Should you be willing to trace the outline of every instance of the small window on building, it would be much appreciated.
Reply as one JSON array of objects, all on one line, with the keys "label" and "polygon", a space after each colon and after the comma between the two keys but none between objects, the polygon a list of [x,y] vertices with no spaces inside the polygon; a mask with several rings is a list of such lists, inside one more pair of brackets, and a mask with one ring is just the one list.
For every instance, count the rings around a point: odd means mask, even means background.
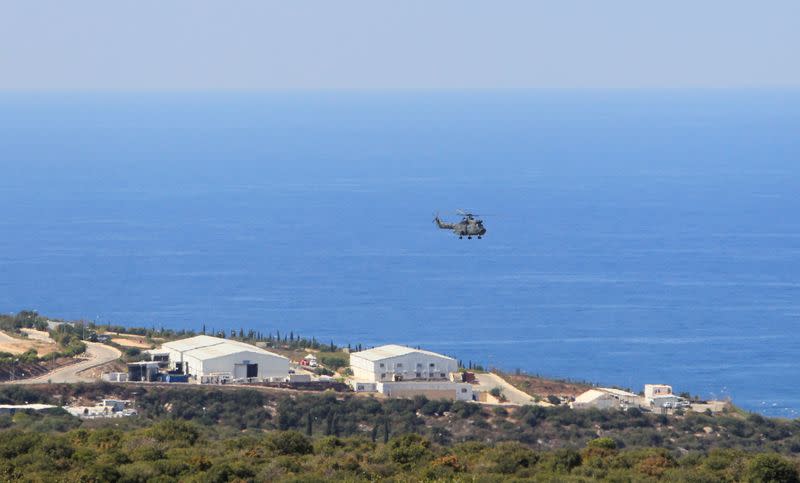
[{"label": "small window on building", "polygon": [[381,375],[381,379],[387,378],[386,377],[386,373],[382,373]]},{"label": "small window on building", "polygon": [[385,364],[384,363],[380,363],[379,366],[380,368],[384,368],[385,366]]},{"label": "small window on building", "polygon": [[429,367],[435,367],[435,363],[431,363],[430,362]]},{"label": "small window on building", "polygon": [[396,367],[401,368],[403,367],[403,364],[402,363],[398,363],[397,362]]},{"label": "small window on building", "polygon": [[461,388],[461,392],[464,393],[468,392],[467,391],[467,388]]},{"label": "small window on building", "polygon": [[445,376],[446,378],[446,374],[444,373],[440,373],[440,377],[444,378]]},{"label": "small window on building", "polygon": [[419,378],[421,377],[421,373],[420,372],[416,372],[416,377]]}]

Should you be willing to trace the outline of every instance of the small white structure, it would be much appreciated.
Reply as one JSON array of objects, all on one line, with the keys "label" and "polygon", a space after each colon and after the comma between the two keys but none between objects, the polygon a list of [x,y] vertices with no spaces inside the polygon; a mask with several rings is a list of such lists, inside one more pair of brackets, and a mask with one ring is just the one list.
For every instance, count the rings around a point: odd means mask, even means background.
[{"label": "small white structure", "polygon": [[361,381],[352,381],[352,387],[355,392],[376,392],[378,391],[377,387],[377,383],[373,382]]},{"label": "small white structure", "polygon": [[644,387],[645,399],[650,406],[656,408],[675,408],[679,407],[679,403],[684,399],[674,394],[671,386],[662,384],[646,384]]},{"label": "small white structure", "polygon": [[285,380],[285,382],[294,383],[303,383],[312,381],[311,374],[307,373],[296,373],[294,374],[289,374]]},{"label": "small white structure", "polygon": [[272,379],[283,380],[288,376],[289,360],[282,356],[267,351],[253,345],[237,341],[203,335],[164,343],[161,349],[168,352],[171,368],[194,377],[200,382],[229,378],[233,380],[259,380]]},{"label": "small white structure", "polygon": [[468,401],[473,400],[473,387],[468,383],[458,383],[447,380],[435,381],[418,381],[386,382],[380,382],[376,383],[376,390],[381,393],[389,397],[405,397],[409,398],[420,395],[432,399],[446,399]]},{"label": "small white structure", "polygon": [[74,416],[84,419],[107,418],[114,418],[132,416],[138,414],[135,409],[130,408],[131,401],[127,400],[120,400],[104,399],[101,403],[94,406],[65,406],[64,409]]},{"label": "small white structure", "polygon": [[122,411],[131,404],[130,400],[103,399],[99,406],[105,408],[110,408],[107,410],[114,412],[118,412]]},{"label": "small white structure", "polygon": [[639,396],[635,394],[622,390],[613,388],[595,388],[587,391],[578,396],[571,404],[571,407],[575,409],[586,409],[590,408],[605,409],[623,409],[631,407],[637,407],[639,402]]},{"label": "small white structure", "polygon": [[110,372],[108,373],[101,373],[101,380],[108,382],[128,382],[128,373],[120,372]]},{"label": "small white structure", "polygon": [[353,378],[360,381],[381,382],[394,382],[414,380],[447,380],[450,373],[458,371],[458,364],[455,359],[429,351],[397,345],[387,345],[350,354],[350,366],[353,372]]},{"label": "small white structure", "polygon": [[644,389],[644,394],[646,399],[650,401],[656,397],[664,396],[673,394],[672,387],[668,385],[660,384],[645,384]]},{"label": "small white structure", "polygon": [[316,356],[312,354],[307,354],[304,358],[305,363],[301,365],[306,365],[310,367],[318,367],[318,362]]},{"label": "small white structure", "polygon": [[429,351],[397,345],[386,345],[379,347],[350,354],[350,368],[354,371],[351,383],[355,392],[378,392],[391,397],[410,397],[421,395],[434,399],[473,400],[472,386],[467,383],[450,381],[450,373],[458,371],[458,364],[455,359]]},{"label": "small white structure", "polygon": [[39,411],[56,408],[57,407],[53,405],[43,404],[26,404],[22,405],[0,405],[0,414],[13,414],[19,411]]}]

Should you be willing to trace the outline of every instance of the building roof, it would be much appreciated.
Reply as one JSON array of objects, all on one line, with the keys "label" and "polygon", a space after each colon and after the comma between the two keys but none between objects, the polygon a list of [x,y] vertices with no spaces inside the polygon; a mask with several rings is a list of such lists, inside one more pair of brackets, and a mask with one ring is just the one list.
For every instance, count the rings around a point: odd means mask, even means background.
[{"label": "building roof", "polygon": [[589,403],[597,400],[603,397],[613,396],[610,394],[601,390],[595,389],[590,389],[576,397],[574,403]]},{"label": "building roof", "polygon": [[193,337],[164,343],[161,350],[166,349],[186,354],[198,359],[211,359],[241,352],[251,352],[274,357],[286,359],[285,357],[270,352],[253,345],[238,341],[203,335]]},{"label": "building roof", "polygon": [[350,354],[353,356],[361,358],[366,360],[373,361],[381,360],[389,358],[401,356],[413,353],[419,353],[431,356],[453,360],[453,358],[433,352],[394,344],[390,344]]},{"label": "building roof", "polygon": [[619,389],[613,388],[597,388],[598,390],[620,397],[627,397],[629,398],[634,397],[639,397],[638,395],[630,392]]},{"label": "building roof", "polygon": [[167,342],[162,345],[161,349],[167,349],[179,352],[183,352],[195,349],[219,344],[223,342],[233,342],[226,339],[204,335],[199,335],[193,337]]},{"label": "building roof", "polygon": [[606,396],[610,396],[616,399],[625,398],[637,398],[638,395],[623,390],[612,388],[597,388],[593,389],[590,389],[576,397],[574,402],[579,403],[589,403]]}]

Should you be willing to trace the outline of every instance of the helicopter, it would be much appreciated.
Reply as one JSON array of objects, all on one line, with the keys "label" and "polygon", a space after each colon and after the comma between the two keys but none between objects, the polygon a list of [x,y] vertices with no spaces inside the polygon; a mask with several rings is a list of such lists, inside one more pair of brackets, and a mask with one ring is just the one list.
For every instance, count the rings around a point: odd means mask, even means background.
[{"label": "helicopter", "polygon": [[451,230],[462,240],[465,235],[469,240],[475,235],[479,240],[487,231],[481,219],[476,219],[479,215],[462,210],[457,210],[457,214],[463,217],[459,223],[447,223],[442,221],[437,214],[434,219],[434,221],[438,227],[437,228]]}]

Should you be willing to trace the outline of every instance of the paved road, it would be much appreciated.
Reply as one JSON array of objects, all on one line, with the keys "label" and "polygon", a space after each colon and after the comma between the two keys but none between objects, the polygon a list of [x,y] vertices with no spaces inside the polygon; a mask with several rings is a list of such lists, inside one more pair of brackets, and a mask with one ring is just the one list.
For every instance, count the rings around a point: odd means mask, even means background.
[{"label": "paved road", "polygon": [[475,373],[478,384],[474,389],[487,392],[496,387],[500,387],[507,400],[508,403],[519,405],[534,404],[534,400],[531,396],[516,388],[498,375],[491,373]]},{"label": "paved road", "polygon": [[86,354],[88,358],[81,362],[60,368],[54,371],[35,378],[19,380],[11,382],[21,384],[37,384],[50,382],[57,383],[92,382],[96,380],[82,375],[82,371],[110,362],[117,359],[122,355],[120,351],[115,348],[98,343],[86,342],[87,347]]}]

